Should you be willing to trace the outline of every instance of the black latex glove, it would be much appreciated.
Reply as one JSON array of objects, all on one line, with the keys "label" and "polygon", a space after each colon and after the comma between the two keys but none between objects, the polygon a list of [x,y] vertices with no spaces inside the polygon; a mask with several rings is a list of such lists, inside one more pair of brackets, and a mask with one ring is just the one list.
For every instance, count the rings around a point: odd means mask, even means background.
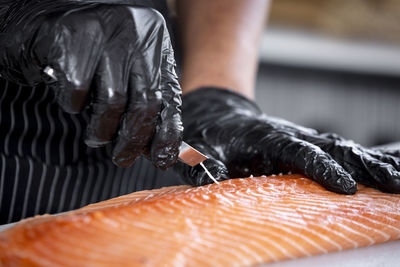
[{"label": "black latex glove", "polygon": [[[92,109],[85,142],[89,147],[100,147],[114,140],[113,159],[115,164],[125,167],[131,165],[137,157],[143,153],[150,157],[155,166],[165,169],[173,164],[178,156],[182,130],[181,115],[181,91],[175,71],[175,61],[168,31],[162,16],[154,9],[116,4],[112,5],[71,1],[39,0],[21,0],[12,2],[0,23],[1,36],[0,41],[0,74],[5,78],[20,84],[35,85],[43,81],[47,82],[54,91],[58,103],[66,112],[77,113],[88,106]],[[54,69],[57,82],[53,82],[42,72],[47,65]]]},{"label": "black latex glove", "polygon": [[[214,88],[203,88],[183,96],[183,107],[184,137],[186,141],[210,157],[212,157],[204,162],[214,176],[221,180],[230,178],[267,175],[290,171],[304,174],[319,183],[327,189],[334,192],[346,194],[354,194],[358,188],[356,182],[369,186],[375,187],[385,192],[400,193],[400,153],[368,149],[333,134],[321,134],[312,129],[302,127],[281,119],[269,117],[262,113],[255,103],[231,91]],[[212,182],[202,170],[200,166],[190,167],[179,162],[175,168],[187,183],[195,185],[200,185]]]}]

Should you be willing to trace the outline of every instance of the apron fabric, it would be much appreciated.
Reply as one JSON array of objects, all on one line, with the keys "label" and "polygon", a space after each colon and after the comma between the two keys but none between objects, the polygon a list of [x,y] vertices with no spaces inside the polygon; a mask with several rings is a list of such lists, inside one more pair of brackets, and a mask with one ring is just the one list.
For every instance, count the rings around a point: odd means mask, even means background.
[{"label": "apron fabric", "polygon": [[77,115],[65,114],[55,102],[53,92],[44,86],[33,88],[19,86],[0,79],[0,224],[8,223],[38,214],[60,212],[75,209],[85,205],[139,190],[158,188],[164,186],[175,185],[180,183],[176,174],[169,170],[165,172],[158,170],[147,159],[139,158],[130,168],[117,168],[110,160],[111,146],[95,149],[87,147],[83,142],[85,130],[89,118],[88,109]]}]

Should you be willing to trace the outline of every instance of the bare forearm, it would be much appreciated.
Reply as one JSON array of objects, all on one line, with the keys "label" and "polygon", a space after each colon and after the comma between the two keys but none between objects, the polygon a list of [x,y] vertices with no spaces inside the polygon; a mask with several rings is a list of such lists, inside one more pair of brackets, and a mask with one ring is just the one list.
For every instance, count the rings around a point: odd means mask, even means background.
[{"label": "bare forearm", "polygon": [[179,0],[178,4],[183,50],[183,67],[182,86],[184,94],[202,86],[218,86],[232,89],[250,98],[254,98],[254,83],[257,66],[258,50],[260,35],[263,28],[269,2],[265,0]]}]

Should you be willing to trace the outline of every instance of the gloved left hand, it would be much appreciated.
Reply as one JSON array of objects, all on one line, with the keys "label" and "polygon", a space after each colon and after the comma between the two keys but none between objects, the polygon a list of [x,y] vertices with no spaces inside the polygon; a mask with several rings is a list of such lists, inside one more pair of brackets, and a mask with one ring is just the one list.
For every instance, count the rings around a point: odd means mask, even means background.
[{"label": "gloved left hand", "polygon": [[[211,173],[220,180],[231,178],[265,175],[291,171],[303,174],[319,183],[327,189],[334,192],[346,194],[354,194],[358,188],[356,182],[377,188],[385,192],[400,193],[400,152],[388,152],[366,148],[333,134],[321,134],[315,130],[303,127],[281,119],[270,117],[262,113],[255,103],[244,97],[228,90],[216,88],[202,88],[183,96],[183,110],[184,140],[211,158],[203,162]],[[204,172],[200,166],[190,167],[182,163],[177,163],[174,168],[180,173],[185,182],[194,185],[201,185],[212,182]]]},{"label": "gloved left hand", "polygon": [[[44,0],[16,0],[11,3],[7,1],[7,10],[4,14],[5,3],[0,3],[3,16],[0,21],[0,74],[7,79],[23,85],[35,85],[43,81],[47,82],[53,91],[61,108],[70,113],[79,113],[86,107],[92,108],[85,141],[88,146],[97,147],[113,142],[113,162],[119,166],[126,167],[131,165],[137,157],[143,154],[149,157],[156,166],[163,169],[170,167],[177,160],[182,133],[181,110],[181,91],[175,71],[175,59],[168,31],[162,15],[153,9],[122,4],[117,1],[113,4],[100,4],[93,1]],[[43,72],[47,65],[54,69],[55,82],[51,81]]]}]

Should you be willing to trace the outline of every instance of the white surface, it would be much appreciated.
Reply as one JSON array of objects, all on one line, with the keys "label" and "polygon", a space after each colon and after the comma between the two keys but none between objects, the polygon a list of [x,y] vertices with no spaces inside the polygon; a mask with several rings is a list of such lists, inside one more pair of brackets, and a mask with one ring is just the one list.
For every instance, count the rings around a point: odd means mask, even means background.
[{"label": "white surface", "polygon": [[258,267],[312,267],[316,266],[331,267],[338,267],[336,266],[345,267],[389,267],[400,266],[400,241],[394,241],[388,243],[380,244],[368,247],[361,248],[337,252],[316,256],[269,264],[262,265]]},{"label": "white surface", "polygon": [[16,223],[10,223],[12,224],[0,225],[0,232],[14,225]]},{"label": "white surface", "polygon": [[301,66],[360,72],[386,74],[400,76],[400,46],[386,44],[384,43],[361,41],[353,41],[342,39],[330,38],[326,36],[299,31],[275,28],[269,28],[263,33],[260,50],[260,61],[269,62],[297,66]]}]

